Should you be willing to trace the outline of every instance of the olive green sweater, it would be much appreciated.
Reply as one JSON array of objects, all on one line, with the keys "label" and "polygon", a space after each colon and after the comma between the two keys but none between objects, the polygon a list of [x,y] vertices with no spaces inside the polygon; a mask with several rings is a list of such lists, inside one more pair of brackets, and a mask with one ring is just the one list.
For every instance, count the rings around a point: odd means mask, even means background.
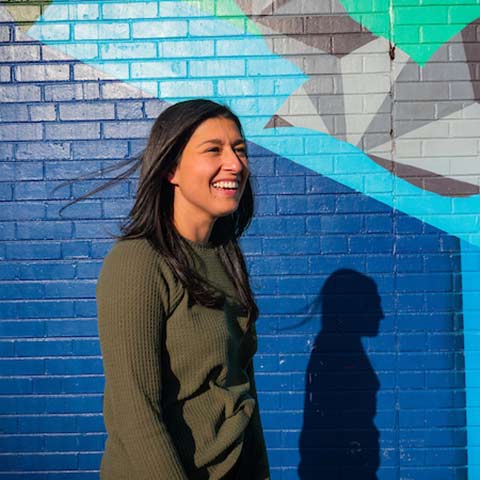
[{"label": "olive green sweater", "polygon": [[239,305],[234,287],[220,262],[216,247],[190,242],[195,252],[196,271],[226,295],[224,307],[219,309],[207,308],[189,301],[189,295],[160,255],[146,239],[118,241],[104,260],[97,287],[98,320],[105,376],[104,419],[108,434],[101,470],[102,480],[189,480],[222,479],[263,480],[269,478],[268,463],[258,409],[252,362],[257,347],[255,329],[246,330],[247,319]]}]

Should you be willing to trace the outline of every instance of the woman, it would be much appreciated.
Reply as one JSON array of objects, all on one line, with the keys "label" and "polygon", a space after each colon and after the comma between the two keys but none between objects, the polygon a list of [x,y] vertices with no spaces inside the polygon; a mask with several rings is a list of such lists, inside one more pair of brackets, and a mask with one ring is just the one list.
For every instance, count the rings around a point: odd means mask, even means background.
[{"label": "woman", "polygon": [[207,100],[191,100],[173,105],[160,114],[153,126],[146,149],[140,158],[141,172],[136,200],[122,235],[104,261],[97,287],[99,330],[105,373],[104,418],[108,436],[101,468],[101,478],[105,480],[268,479],[269,471],[255,388],[252,357],[256,350],[255,321],[258,313],[248,281],[244,260],[237,241],[249,223],[253,212],[253,197],[250,185],[246,145],[239,120],[228,108]]}]

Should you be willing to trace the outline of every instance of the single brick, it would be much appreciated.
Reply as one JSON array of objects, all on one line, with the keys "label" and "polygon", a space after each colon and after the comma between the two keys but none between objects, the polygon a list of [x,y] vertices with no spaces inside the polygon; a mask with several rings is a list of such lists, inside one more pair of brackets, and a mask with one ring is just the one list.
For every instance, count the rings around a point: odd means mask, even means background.
[{"label": "single brick", "polygon": [[158,15],[158,3],[150,1],[144,2],[140,2],[136,1],[135,3],[131,4],[123,2],[106,3],[102,5],[102,17],[105,19],[117,19],[121,20],[126,19],[133,19],[156,18]]},{"label": "single brick", "polygon": [[44,11],[43,18],[48,21],[75,20],[79,21],[86,20],[94,20],[98,18],[99,14],[99,6],[96,4],[90,4],[82,2],[77,2],[79,3],[66,5],[56,4],[54,8],[48,9]]},{"label": "single brick", "polygon": [[79,416],[77,422],[77,431],[82,432],[86,432],[90,433],[95,432],[104,432],[104,426],[103,415],[99,414],[100,415],[89,415]]},{"label": "single brick", "polygon": [[[132,201],[128,200],[123,201],[121,200],[117,200],[113,201],[103,201],[103,218],[118,218],[123,219],[127,217],[132,207]],[[99,238],[105,238],[105,236],[109,236],[108,231],[112,232],[112,224],[108,230],[104,229],[103,235]],[[118,227],[113,230],[118,231]]]},{"label": "single brick", "polygon": [[82,140],[100,138],[100,125],[96,122],[77,122],[73,123],[65,123],[45,124],[45,133],[46,139],[54,141],[59,140],[70,140],[77,139]]},{"label": "single brick", "polygon": [[245,61],[240,59],[219,59],[214,62],[206,59],[204,60],[189,60],[189,74],[193,77],[230,77],[243,76],[245,73]]},{"label": "single brick", "polygon": [[127,23],[91,22],[80,22],[74,25],[74,38],[77,40],[116,40],[129,38],[129,24]]},{"label": "single brick", "polygon": [[81,64],[74,64],[74,80],[79,81],[108,80],[129,79],[129,65],[125,62],[116,62],[111,61],[107,62],[89,62],[93,65]]},{"label": "single brick", "polygon": [[134,39],[141,38],[158,38],[181,37],[185,37],[187,33],[187,21],[183,20],[167,20],[159,19],[161,20],[149,21],[135,21],[132,25],[132,36]]},{"label": "single brick", "polygon": [[[128,153],[128,144],[126,141],[116,140],[96,140],[92,141],[78,141],[73,144],[73,158],[78,160],[83,159],[121,159],[127,157]],[[125,128],[125,136],[127,136],[128,128]]]},{"label": "single brick", "polygon": [[[101,85],[101,93],[103,99],[118,99],[145,98],[146,94],[141,90],[131,85],[127,85],[122,82],[114,81],[110,82],[106,82]],[[153,84],[149,81],[150,89]]]},{"label": "single brick", "polygon": [[[127,183],[119,183],[106,189],[96,193],[88,198],[120,198],[122,199],[128,196],[129,189]],[[90,192],[96,188],[105,186],[105,180],[89,181],[85,180],[80,183],[76,183],[72,185],[73,196],[77,198]],[[78,234],[78,230],[76,233]]]},{"label": "single brick", "polygon": [[[15,180],[43,180],[43,162],[17,162],[15,173]],[[20,182],[17,186],[22,185]]]},{"label": "single brick", "polygon": [[278,217],[257,217],[253,219],[251,226],[248,231],[248,234],[259,235],[285,235],[286,231],[289,234],[300,234],[305,233],[305,221],[303,217],[289,216],[280,216]]},{"label": "single brick", "polygon": [[12,77],[11,72],[12,74],[12,70],[10,66],[6,66],[0,65],[0,82],[11,82]]},{"label": "single brick", "polygon": [[52,81],[61,81],[68,80],[70,75],[70,69],[69,65],[61,64],[43,64],[23,65],[16,66],[15,69],[16,81],[27,82]]},{"label": "single brick", "polygon": [[0,58],[2,63],[8,63],[13,64],[19,62],[25,62],[40,61],[40,49],[39,45],[23,45],[16,43],[6,46],[0,45]]},{"label": "single brick", "polygon": [[24,359],[18,358],[13,360],[7,359],[0,359],[0,366],[2,367],[2,371],[7,372],[12,376],[23,375],[37,375],[45,373],[45,360],[41,358],[37,359]]},{"label": "single brick", "polygon": [[28,415],[30,416],[25,415],[18,418],[18,433],[47,433],[68,432],[77,433],[76,426],[77,420],[75,416],[71,415],[66,416],[44,415],[40,416]]},{"label": "single brick", "polygon": [[275,79],[269,79],[255,78],[256,79],[245,78],[241,79],[219,79],[217,82],[217,86],[219,94],[226,96],[263,95],[274,95]]},{"label": "single brick", "polygon": [[214,57],[214,42],[211,40],[188,40],[186,41],[161,41],[159,44],[159,49],[162,58],[187,57],[193,58],[202,57]]},{"label": "single brick", "polygon": [[103,376],[90,376],[85,377],[66,377],[63,381],[62,386],[63,386],[62,390],[66,393],[78,394],[79,393],[103,393],[104,385],[104,380]]},{"label": "single brick", "polygon": [[147,138],[149,131],[151,127],[151,120],[145,120],[143,121],[105,122],[104,127],[104,138],[108,139],[111,138],[125,139],[127,133],[128,138]]},{"label": "single brick", "polygon": [[180,77],[186,76],[186,61],[170,61],[166,60],[164,61],[158,61],[132,62],[131,67],[131,77],[134,79],[161,78]]},{"label": "single brick", "polygon": [[187,2],[180,4],[175,0],[164,0],[161,2],[159,2],[159,13],[161,17],[172,17],[183,16],[187,18],[201,16],[199,17],[211,15],[206,11],[204,9],[200,8],[200,4],[195,0],[192,2]]},{"label": "single brick", "polygon": [[[90,356],[101,356],[101,351],[100,344],[98,339],[78,339],[73,341],[73,353],[77,355]],[[96,378],[103,383],[103,378],[101,377]]]},{"label": "single brick", "polygon": [[67,61],[70,63],[72,59],[81,58],[83,61],[94,60],[98,58],[99,47],[97,43],[92,42],[88,43],[83,41],[80,43],[67,43],[55,42],[52,46],[42,45],[41,50],[41,56],[43,61],[59,61],[63,62]]},{"label": "single brick", "polygon": [[44,298],[91,298],[95,296],[95,282],[85,280],[87,281],[74,280],[76,281],[53,281],[48,283],[45,287]]},{"label": "single brick", "polygon": [[99,91],[99,87],[98,83],[88,82],[82,83],[64,83],[57,85],[45,85],[44,89],[45,93],[45,100],[48,101],[92,100],[100,98]]},{"label": "single brick", "polygon": [[217,56],[234,57],[243,56],[250,57],[252,53],[252,41],[247,38],[241,38],[239,39],[220,39],[215,41],[215,50]]},{"label": "single brick", "polygon": [[[412,102],[413,101],[430,100],[433,98],[437,100],[449,100],[449,86],[447,83],[443,82],[400,83],[396,82],[394,90],[394,97],[395,101],[402,101],[404,100]],[[452,88],[455,88],[457,82],[452,84]]]},{"label": "single brick", "polygon": [[285,241],[285,238],[270,238],[266,237],[262,238],[263,246],[263,253],[267,255],[282,254],[312,254],[319,253],[321,249],[320,244],[321,242],[319,237],[288,237],[288,241]]},{"label": "single brick", "polygon": [[27,279],[36,280],[50,280],[51,278],[62,279],[73,279],[75,275],[75,265],[71,263],[64,263],[66,262],[58,263],[45,261],[41,263],[21,263],[18,268],[18,277],[27,280]]},{"label": "single brick", "polygon": [[277,197],[277,213],[282,214],[322,213],[331,212],[334,210],[335,197],[331,195],[283,195]]},{"label": "single brick", "polygon": [[38,200],[47,199],[49,195],[46,184],[43,182],[22,182],[15,185],[15,200]]},{"label": "single brick", "polygon": [[[7,321],[3,320],[0,324],[0,334],[6,338],[13,337],[11,338],[28,337],[41,337],[45,335],[45,326],[43,321],[28,321],[24,320],[18,321]],[[15,304],[2,303],[4,304],[0,304],[0,318],[5,319],[9,318],[10,313],[12,318],[17,315],[17,309],[12,307],[12,311],[7,311],[11,306],[16,307]],[[18,378],[13,381],[18,382]]]},{"label": "single brick", "polygon": [[85,279],[90,278],[97,279],[101,268],[102,263],[97,261],[89,262],[84,261],[78,265],[77,270],[77,278],[81,279]]},{"label": "single brick", "polygon": [[214,92],[214,81],[210,80],[190,80],[186,81],[159,81],[159,93],[162,98],[190,98],[193,96],[206,97],[213,96]]},{"label": "single brick", "polygon": [[110,59],[114,60],[123,59],[133,59],[137,60],[147,58],[158,58],[157,45],[153,42],[116,42],[114,43],[100,44],[100,57],[104,59]]},{"label": "single brick", "polygon": [[11,141],[34,140],[41,140],[43,134],[42,125],[30,123],[31,124],[7,123],[3,123],[0,132],[0,141]]},{"label": "single brick", "polygon": [[78,317],[89,318],[93,318],[94,319],[97,315],[97,311],[96,302],[93,298],[90,300],[86,299],[82,300],[76,300],[74,303],[75,311],[75,315]]},{"label": "single brick", "polygon": [[45,42],[56,41],[69,40],[70,36],[70,25],[67,23],[49,23],[39,23],[35,24],[35,37]]},{"label": "single brick", "polygon": [[98,218],[101,214],[101,206],[98,202],[88,201],[81,201],[83,202],[76,203],[70,206],[60,214],[60,209],[65,206],[65,202],[51,202],[47,204],[47,218],[53,220],[58,220],[59,218],[66,219],[79,219]]},{"label": "single brick", "polygon": [[72,241],[70,242],[64,242],[62,245],[62,258],[66,259],[67,258],[84,258],[88,257],[91,249],[90,243],[83,241]]},{"label": "single brick", "polygon": [[47,358],[45,361],[45,373],[52,375],[62,375],[66,374],[70,375],[79,374],[95,374],[102,373],[103,371],[101,358],[67,358],[53,359]]},{"label": "single brick", "polygon": [[2,124],[8,122],[23,122],[28,121],[28,110],[27,105],[15,103],[15,104],[2,103],[0,106],[0,120]]},{"label": "single brick", "polygon": [[56,120],[56,111],[54,105],[30,105],[29,107],[30,117],[31,121],[52,121]]},{"label": "single brick", "polygon": [[3,43],[9,43],[11,39],[11,33],[12,27],[9,25],[0,25],[0,42]]},{"label": "single brick", "polygon": [[19,260],[20,259],[24,260],[31,259],[60,259],[60,243],[56,242],[41,243],[25,242],[18,242],[14,244],[6,244],[7,254],[7,258]]},{"label": "single brick", "polygon": [[[4,223],[0,224],[0,240],[14,240],[15,238],[15,225],[12,221],[11,223]],[[5,266],[4,265],[5,270],[4,271],[1,267],[0,270],[0,279],[8,272],[9,268]]]},{"label": "single brick", "polygon": [[264,182],[259,182],[255,191],[259,194],[282,194],[286,195],[293,194],[300,194],[305,192],[305,179],[302,177],[271,177],[268,181]]},{"label": "single brick", "polygon": [[61,120],[94,120],[111,119],[115,118],[114,109],[114,103],[106,103],[84,104],[73,103],[71,104],[60,104],[59,111]]},{"label": "single brick", "polygon": [[207,19],[200,18],[196,19],[189,19],[188,32],[191,37],[207,37],[214,36],[212,37],[239,35],[243,33],[245,29],[239,29],[239,25],[238,23],[233,26],[230,22],[218,19]]},{"label": "single brick", "polygon": [[[143,102],[139,101],[130,101],[123,101],[115,103],[115,118],[122,120],[126,120],[139,119],[144,118],[144,116],[151,117],[148,113],[147,109],[150,104],[149,102],[146,102],[145,111]],[[157,102],[161,105],[163,103]],[[158,114],[153,116],[155,117],[159,114]]]},{"label": "single brick", "polygon": [[394,249],[394,239],[389,235],[375,235],[371,234],[365,237],[354,236],[349,240],[350,251],[353,253],[393,253]]},{"label": "single brick", "polygon": [[48,398],[46,402],[46,413],[51,414],[61,414],[84,413],[97,413],[102,412],[102,395],[85,395],[83,396],[57,396]]},{"label": "single brick", "polygon": [[45,207],[43,203],[35,202],[2,202],[2,207],[0,210],[0,220],[5,221],[11,220],[15,221],[20,220],[39,220],[44,218],[45,212]]},{"label": "single brick", "polygon": [[441,5],[437,6],[425,5],[415,7],[406,7],[400,6],[395,9],[395,24],[402,25],[418,24],[420,18],[422,24],[447,24],[448,16],[448,7]]},{"label": "single brick", "polygon": [[292,271],[294,271],[298,274],[304,274],[308,273],[308,257],[304,256],[270,256],[272,257],[265,256],[261,257],[254,257],[250,259],[250,275],[261,274],[287,274]]},{"label": "single brick", "polygon": [[11,201],[13,198],[13,185],[12,183],[0,182],[0,201]]},{"label": "single brick", "polygon": [[53,240],[66,239],[71,238],[73,231],[73,227],[71,222],[59,222],[44,221],[40,222],[17,222],[17,235],[18,239],[27,240],[45,240],[49,239]]}]

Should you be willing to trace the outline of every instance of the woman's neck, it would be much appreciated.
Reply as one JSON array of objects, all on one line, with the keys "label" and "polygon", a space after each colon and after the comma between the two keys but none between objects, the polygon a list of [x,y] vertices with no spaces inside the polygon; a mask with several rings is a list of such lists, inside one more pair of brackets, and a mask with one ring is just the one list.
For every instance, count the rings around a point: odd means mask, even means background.
[{"label": "woman's neck", "polygon": [[194,242],[199,243],[207,243],[209,240],[211,232],[213,228],[214,222],[205,222],[199,223],[180,221],[178,219],[174,219],[174,225],[178,233],[183,237]]}]

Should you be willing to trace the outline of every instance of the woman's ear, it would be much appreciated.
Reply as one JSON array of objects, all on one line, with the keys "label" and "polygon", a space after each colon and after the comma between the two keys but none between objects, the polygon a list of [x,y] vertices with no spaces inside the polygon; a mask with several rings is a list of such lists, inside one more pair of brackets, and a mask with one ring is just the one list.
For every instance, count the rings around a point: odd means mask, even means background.
[{"label": "woman's ear", "polygon": [[167,181],[173,185],[175,185],[177,184],[176,173],[176,168],[175,168],[168,172],[167,177]]}]

